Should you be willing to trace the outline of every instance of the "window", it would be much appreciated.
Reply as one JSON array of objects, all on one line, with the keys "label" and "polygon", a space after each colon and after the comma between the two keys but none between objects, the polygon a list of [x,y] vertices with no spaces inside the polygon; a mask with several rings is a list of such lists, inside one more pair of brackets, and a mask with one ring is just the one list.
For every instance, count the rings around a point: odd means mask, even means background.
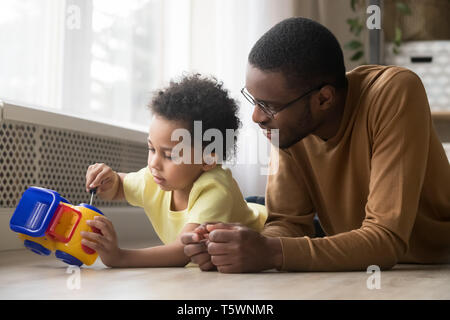
[{"label": "window", "polygon": [[[92,1],[76,0],[2,0],[0,7],[0,71],[0,98],[90,119],[128,126],[140,125],[146,130],[149,120],[149,113],[146,107],[154,90],[161,86],[167,79],[186,69],[189,58],[188,44],[189,2],[172,0],[98,0]],[[173,59],[175,51],[178,58]],[[164,52],[173,52],[167,56]],[[169,64],[167,57],[172,58]]]}]

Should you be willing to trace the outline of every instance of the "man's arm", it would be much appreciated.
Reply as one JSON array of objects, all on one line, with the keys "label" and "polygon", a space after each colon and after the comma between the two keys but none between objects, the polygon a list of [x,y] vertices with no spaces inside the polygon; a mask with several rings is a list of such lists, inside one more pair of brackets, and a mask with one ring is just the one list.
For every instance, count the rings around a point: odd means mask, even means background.
[{"label": "man's arm", "polygon": [[266,205],[269,215],[262,234],[269,237],[275,237],[284,236],[291,237],[308,236],[313,237],[315,234],[313,222],[314,214],[315,210],[307,188],[303,181],[303,177],[300,172],[300,168],[296,167],[295,162],[289,152],[272,146],[270,166],[278,166],[278,168],[271,168],[275,174],[268,176],[266,192]]}]

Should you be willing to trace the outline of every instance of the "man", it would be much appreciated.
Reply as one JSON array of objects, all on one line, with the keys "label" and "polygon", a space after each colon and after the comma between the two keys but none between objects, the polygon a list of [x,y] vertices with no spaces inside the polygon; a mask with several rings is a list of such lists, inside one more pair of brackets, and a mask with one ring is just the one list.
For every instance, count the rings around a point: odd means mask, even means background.
[{"label": "man", "polygon": [[[346,74],[340,45],[328,29],[313,21],[302,18],[291,18],[277,24],[259,39],[249,54],[246,84],[243,94],[254,104],[253,121],[269,133],[274,129],[279,129],[279,167],[277,173],[268,177],[266,200],[269,218],[261,234],[239,225],[219,223],[200,226],[196,233],[184,234],[185,254],[203,270],[217,269],[221,272],[255,272],[274,268],[286,271],[335,271],[366,270],[371,264],[387,270],[398,263],[450,263],[450,167],[443,148],[433,127],[425,91],[419,78],[409,70],[391,66],[362,66]],[[313,220],[316,213],[327,236],[315,238]]]}]

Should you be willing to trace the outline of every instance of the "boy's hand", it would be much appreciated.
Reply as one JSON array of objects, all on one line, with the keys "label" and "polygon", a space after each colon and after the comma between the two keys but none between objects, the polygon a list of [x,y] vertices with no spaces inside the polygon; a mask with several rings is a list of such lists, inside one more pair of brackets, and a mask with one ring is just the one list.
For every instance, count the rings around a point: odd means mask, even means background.
[{"label": "boy's hand", "polygon": [[119,267],[122,260],[121,258],[122,252],[118,246],[116,233],[113,226],[112,222],[104,216],[95,216],[93,220],[87,220],[86,222],[89,226],[94,227],[100,230],[102,234],[91,232],[81,232],[82,239],[81,243],[86,246],[96,251],[105,265],[111,267]]},{"label": "boy's hand", "polygon": [[203,223],[191,232],[185,233],[181,235],[181,242],[185,245],[184,250],[185,255],[189,257],[193,263],[197,263],[202,271],[209,271],[216,270],[216,266],[213,265],[211,261],[211,257],[207,250],[207,246],[209,241],[209,234],[206,228],[207,223]]},{"label": "boy's hand", "polygon": [[219,272],[226,273],[257,272],[274,268],[280,269],[283,262],[283,258],[281,242],[279,238],[271,238],[263,236],[260,233],[238,223],[219,223],[215,224],[207,224],[206,229],[209,233],[207,248],[212,264],[216,266]]},{"label": "boy's hand", "polygon": [[120,180],[119,175],[108,166],[102,163],[98,163],[89,166],[86,175],[86,191],[90,193],[90,189],[97,188],[96,192],[99,197],[104,200],[112,200],[116,195],[120,186]]}]

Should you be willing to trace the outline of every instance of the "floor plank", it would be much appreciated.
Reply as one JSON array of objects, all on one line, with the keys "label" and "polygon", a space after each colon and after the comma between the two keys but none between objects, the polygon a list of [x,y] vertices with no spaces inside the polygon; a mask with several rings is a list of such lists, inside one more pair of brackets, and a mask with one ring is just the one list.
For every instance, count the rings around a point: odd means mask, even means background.
[{"label": "floor plank", "polygon": [[223,274],[216,272],[202,272],[197,267],[179,268],[142,268],[116,269],[106,268],[99,259],[91,267],[82,267],[79,274],[80,288],[76,289],[75,273],[67,273],[68,266],[52,257],[42,257],[25,250],[0,251],[0,299],[172,299],[176,300],[193,299],[255,299],[259,300],[294,299],[450,299],[450,265],[399,265],[388,271],[381,271],[381,289],[368,289],[367,280],[371,275],[365,272],[313,273],[282,273],[273,271],[251,274]]}]

